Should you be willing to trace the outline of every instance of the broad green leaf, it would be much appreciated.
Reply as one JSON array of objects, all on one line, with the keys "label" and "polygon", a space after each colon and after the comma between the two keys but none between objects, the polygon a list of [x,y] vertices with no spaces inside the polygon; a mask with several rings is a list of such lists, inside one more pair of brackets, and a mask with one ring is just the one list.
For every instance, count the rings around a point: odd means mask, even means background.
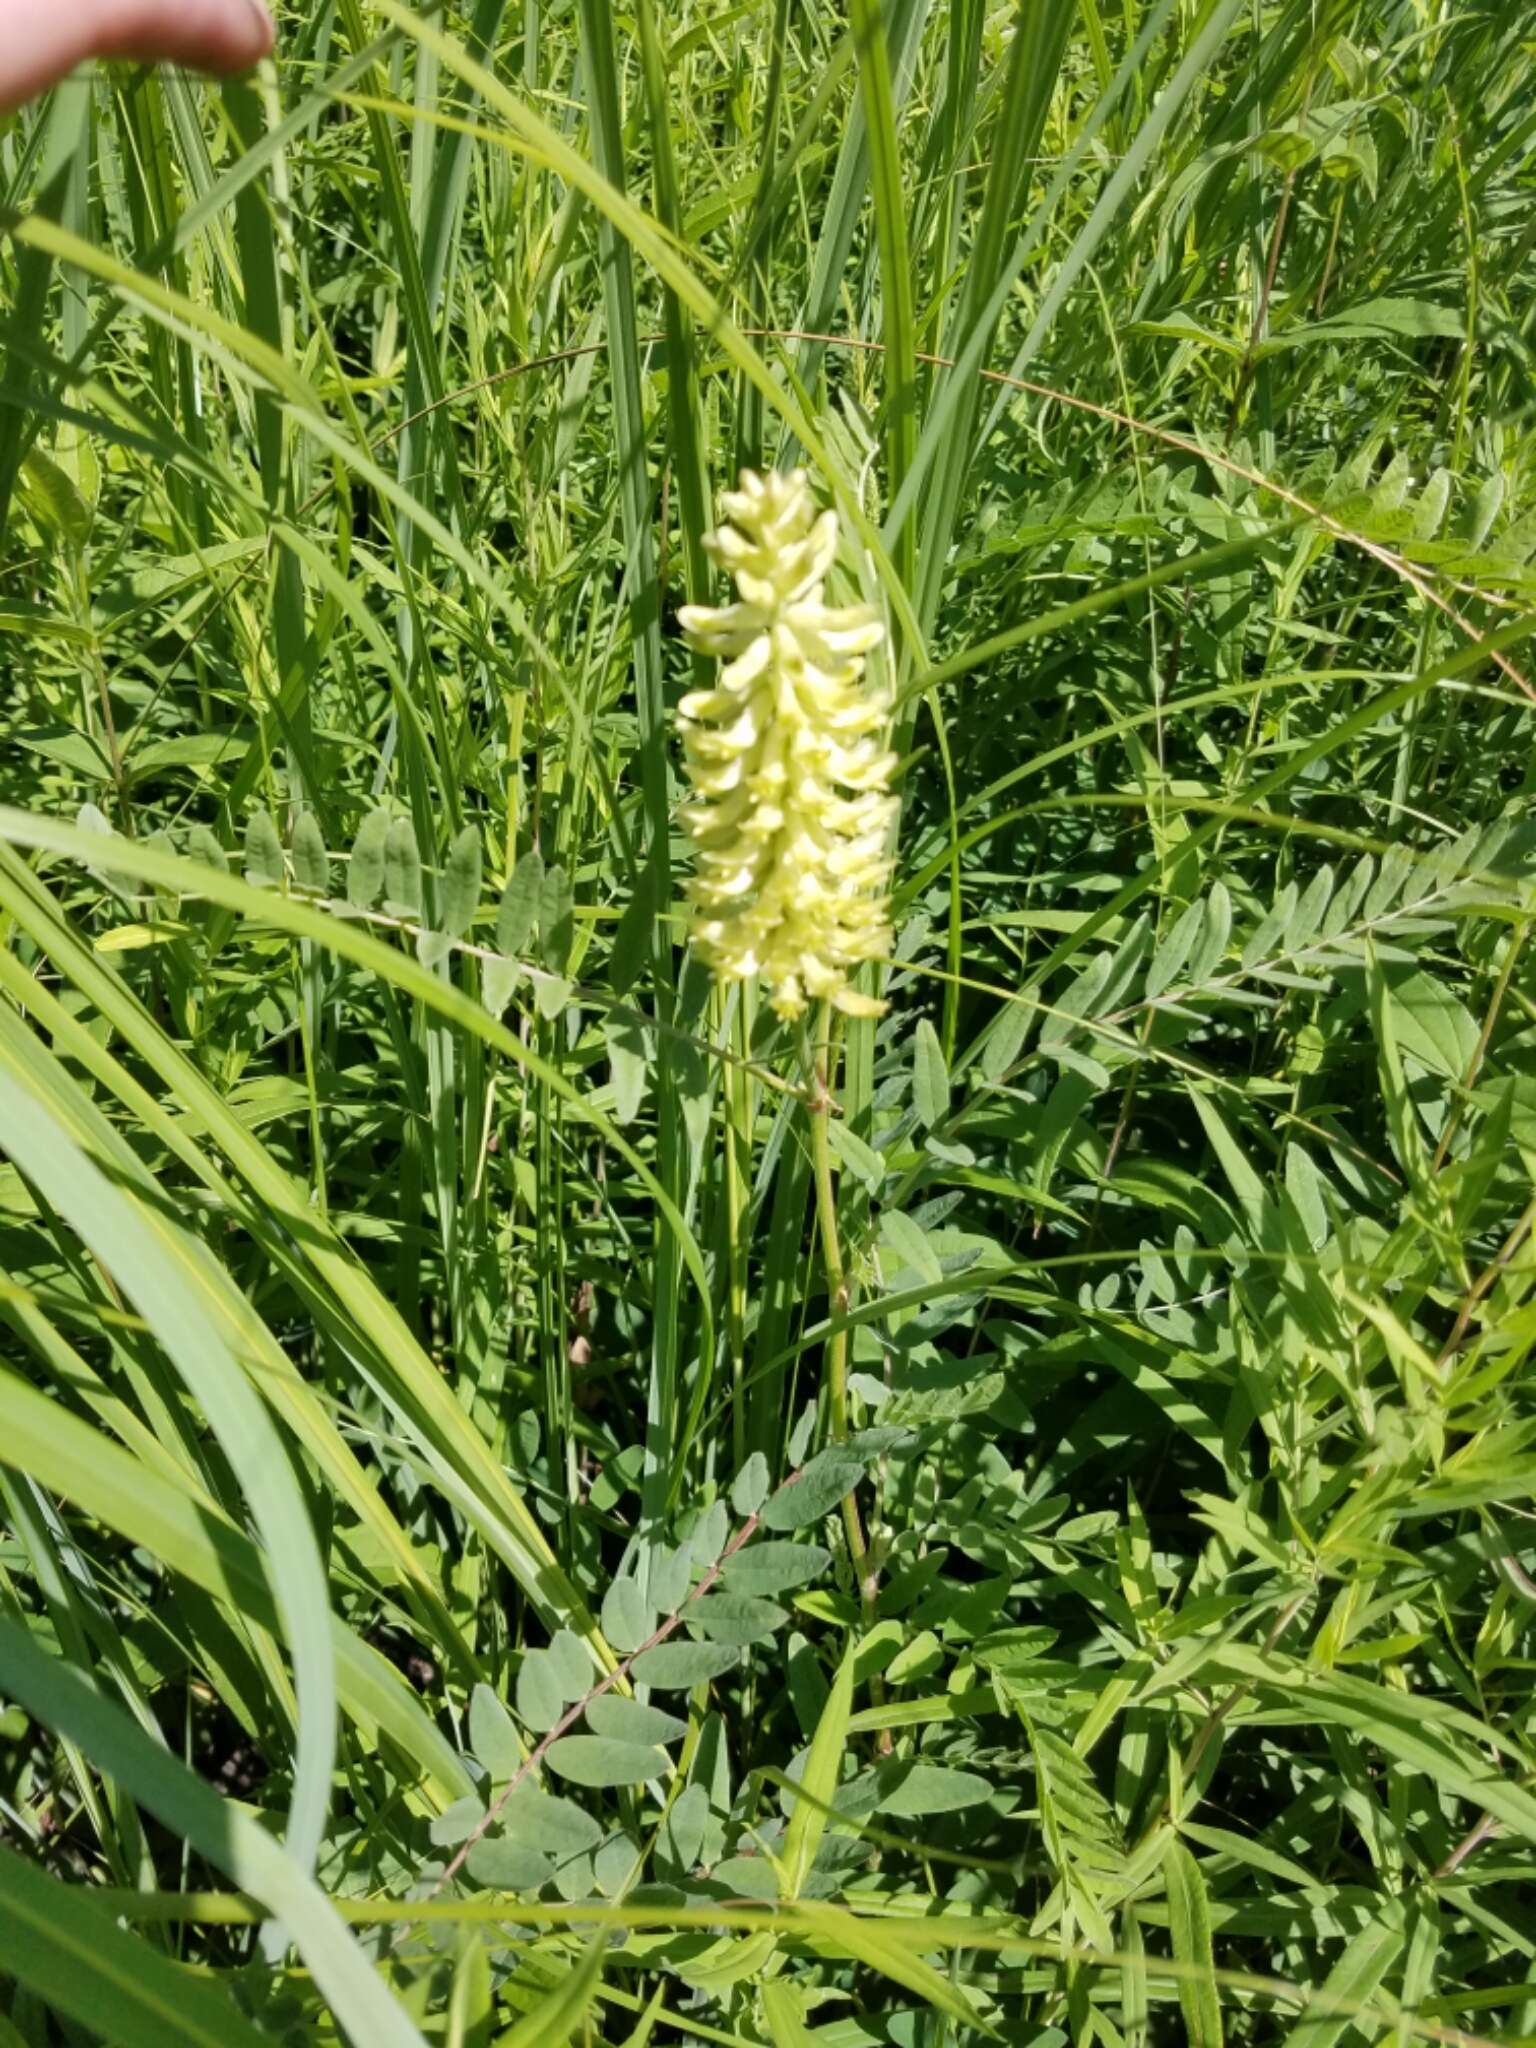
[{"label": "broad green leaf", "polygon": [[453,938],[462,938],[469,930],[480,903],[482,876],[481,836],[478,826],[466,825],[454,838],[446,860],[440,893],[440,925]]},{"label": "broad green leaf", "polygon": [[586,1722],[591,1733],[631,1744],[657,1746],[679,1740],[687,1731],[687,1723],[652,1706],[610,1692],[593,1700],[586,1709]]},{"label": "broad green leaf", "polygon": [[741,1660],[741,1652],[736,1646],[713,1643],[667,1642],[642,1652],[634,1661],[631,1672],[637,1683],[660,1690],[689,1690],[698,1685],[708,1683],[737,1666]]},{"label": "broad green leaf", "polygon": [[1184,1967],[1178,1980],[1179,2000],[1191,2048],[1221,2048],[1223,2033],[1219,1996],[1213,1976],[1214,1964],[1208,1895],[1199,1865],[1188,1849],[1175,1838],[1169,1841],[1161,1862],[1167,1888],[1173,1956]]},{"label": "broad green leaf", "polygon": [[733,1592],[770,1598],[821,1576],[831,1562],[831,1554],[822,1545],[765,1539],[750,1543],[727,1560],[721,1572],[721,1584]]},{"label": "broad green leaf", "polygon": [[937,1033],[928,1018],[920,1018],[916,1028],[913,1051],[913,1098],[920,1125],[926,1129],[932,1129],[944,1121],[949,1113],[949,1077]]},{"label": "broad green leaf", "polygon": [[377,807],[366,815],[355,837],[349,861],[347,889],[348,900],[355,908],[370,909],[376,904],[384,888],[385,866],[385,844],[390,825],[390,814],[382,807]]},{"label": "broad green leaf", "polygon": [[670,1767],[665,1751],[648,1744],[597,1735],[573,1735],[559,1738],[546,1753],[546,1763],[559,1776],[586,1787],[599,1788],[635,1785],[666,1775]]}]

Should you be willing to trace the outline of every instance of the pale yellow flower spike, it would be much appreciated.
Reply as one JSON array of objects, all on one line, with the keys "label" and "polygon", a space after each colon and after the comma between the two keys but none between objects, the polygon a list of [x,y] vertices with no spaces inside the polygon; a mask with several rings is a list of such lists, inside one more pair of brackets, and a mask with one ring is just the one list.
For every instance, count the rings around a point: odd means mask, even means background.
[{"label": "pale yellow flower spike", "polygon": [[679,720],[694,799],[681,812],[698,857],[690,888],[696,946],[718,975],[735,981],[761,975],[777,1013],[790,1019],[821,998],[852,1015],[877,1015],[884,1006],[847,985],[852,970],[889,953],[887,844],[896,802],[887,792],[896,757],[884,746],[890,701],[864,684],[865,654],[883,639],[883,625],[869,606],[835,608],[823,603],[823,582],[837,550],[837,513],[817,512],[804,470],[787,474],[742,472],[739,490],[721,495],[726,520],[704,546],[734,577],[739,599],[724,608],[685,606],[679,620],[692,647],[725,662],[715,687],[683,696]]}]

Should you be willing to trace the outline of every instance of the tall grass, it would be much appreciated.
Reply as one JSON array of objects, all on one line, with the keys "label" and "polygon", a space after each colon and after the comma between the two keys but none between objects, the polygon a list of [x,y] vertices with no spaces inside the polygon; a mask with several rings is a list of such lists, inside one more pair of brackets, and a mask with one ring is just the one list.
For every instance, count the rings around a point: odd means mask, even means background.
[{"label": "tall grass", "polygon": [[[1536,843],[1530,824],[1536,191],[1530,21],[1500,0],[753,0],[731,8],[320,0],[287,11],[274,64],[223,91],[144,71],[78,81],[1,130],[0,549],[0,2043],[723,2044],[828,2048],[1536,2040],[1532,1282]],[[803,465],[844,528],[834,596],[881,607],[903,802],[883,1016],[783,1024],[750,985],[717,988],[687,945],[672,708],[697,674],[675,612],[724,597],[702,542],[739,464]]]}]

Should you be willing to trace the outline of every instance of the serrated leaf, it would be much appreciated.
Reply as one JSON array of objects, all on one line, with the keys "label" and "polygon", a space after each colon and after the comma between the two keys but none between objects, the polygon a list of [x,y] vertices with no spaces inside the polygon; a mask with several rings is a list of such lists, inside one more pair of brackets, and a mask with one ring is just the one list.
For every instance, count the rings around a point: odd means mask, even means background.
[{"label": "serrated leaf", "polygon": [[443,874],[440,892],[440,922],[442,929],[454,938],[459,938],[469,931],[480,902],[482,883],[482,857],[480,832],[475,825],[465,825],[456,836],[450,847]]},{"label": "serrated leaf", "polygon": [[603,1600],[601,1611],[602,1630],[609,1643],[622,1654],[633,1652],[652,1634],[656,1626],[656,1616],[644,1598],[638,1582],[625,1576],[613,1582]]},{"label": "serrated leaf", "polygon": [[633,1677],[641,1684],[660,1690],[687,1690],[718,1678],[740,1664],[740,1651],[734,1646],[715,1643],[667,1642],[641,1653],[631,1667]]},{"label": "serrated leaf", "polygon": [[407,818],[396,818],[388,825],[384,848],[384,862],[386,907],[395,915],[408,918],[418,918],[422,904],[421,862],[413,826]]},{"label": "serrated leaf", "polygon": [[384,886],[384,850],[391,817],[385,808],[379,807],[370,812],[363,820],[354,841],[348,867],[347,890],[348,901],[357,909],[371,909],[378,899]]},{"label": "serrated leaf", "polygon": [[678,1740],[687,1733],[687,1722],[650,1705],[609,1692],[599,1696],[588,1705],[585,1716],[588,1728],[593,1734],[633,1744],[659,1747]]},{"label": "serrated leaf", "polygon": [[302,889],[323,896],[328,895],[330,888],[330,859],[319,823],[313,811],[306,809],[299,813],[294,826],[291,851],[295,883]]},{"label": "serrated leaf", "polygon": [[921,1127],[930,1129],[943,1122],[949,1113],[950,1101],[949,1077],[938,1035],[928,1018],[920,1018],[916,1028],[913,1053],[913,1099]]},{"label": "serrated leaf", "polygon": [[525,1654],[515,1682],[515,1702],[518,1715],[530,1728],[542,1734],[554,1727],[561,1717],[566,1701],[557,1670],[547,1651],[534,1649]]},{"label": "serrated leaf", "polygon": [[254,887],[282,888],[286,873],[282,844],[274,821],[263,809],[252,814],[247,826],[244,844],[244,879]]},{"label": "serrated leaf", "polygon": [[665,1751],[650,1745],[591,1735],[571,1735],[556,1740],[545,1755],[548,1767],[562,1778],[588,1788],[597,1789],[636,1785],[666,1775],[670,1767]]},{"label": "serrated leaf", "polygon": [[763,1507],[762,1524],[770,1530],[785,1531],[802,1527],[825,1517],[856,1487],[866,1467],[863,1456],[847,1447],[833,1445],[814,1456],[796,1479],[781,1486]]},{"label": "serrated leaf", "polygon": [[757,1596],[726,1592],[708,1594],[690,1604],[686,1612],[687,1627],[713,1641],[743,1645],[766,1640],[789,1618],[786,1611],[771,1601]]},{"label": "serrated leaf", "polygon": [[770,1484],[770,1475],[766,1459],[761,1452],[754,1452],[738,1474],[731,1488],[731,1505],[736,1515],[744,1520],[756,1514],[766,1500]]}]

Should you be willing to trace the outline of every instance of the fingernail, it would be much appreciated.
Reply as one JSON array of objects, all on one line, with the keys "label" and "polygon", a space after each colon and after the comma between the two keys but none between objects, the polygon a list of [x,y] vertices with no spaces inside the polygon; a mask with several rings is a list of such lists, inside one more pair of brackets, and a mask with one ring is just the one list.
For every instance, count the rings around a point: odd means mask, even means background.
[{"label": "fingernail", "polygon": [[275,27],[271,14],[261,0],[247,0],[247,4],[252,15],[260,26],[264,49],[270,51],[275,40]]}]

